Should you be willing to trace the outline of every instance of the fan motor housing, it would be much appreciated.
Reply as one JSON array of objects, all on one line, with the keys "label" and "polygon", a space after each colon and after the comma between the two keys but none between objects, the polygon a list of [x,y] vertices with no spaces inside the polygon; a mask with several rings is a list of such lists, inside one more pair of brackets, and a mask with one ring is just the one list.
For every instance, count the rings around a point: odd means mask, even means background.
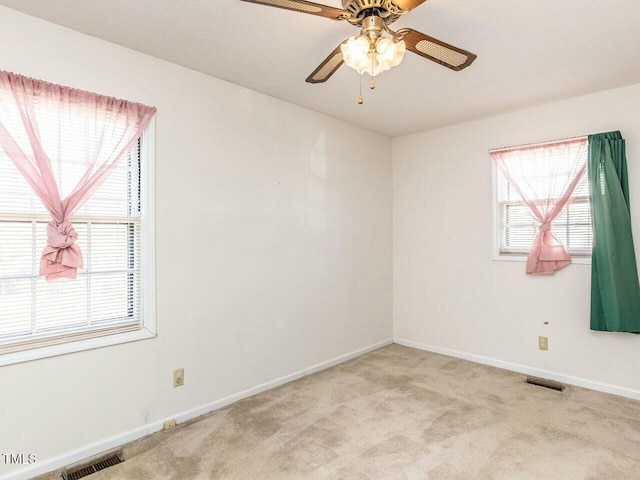
[{"label": "fan motor housing", "polygon": [[349,22],[358,25],[362,25],[363,20],[370,15],[377,15],[384,19],[386,24],[390,24],[397,20],[402,14],[406,12],[395,5],[392,0],[342,0],[343,8],[350,13]]}]

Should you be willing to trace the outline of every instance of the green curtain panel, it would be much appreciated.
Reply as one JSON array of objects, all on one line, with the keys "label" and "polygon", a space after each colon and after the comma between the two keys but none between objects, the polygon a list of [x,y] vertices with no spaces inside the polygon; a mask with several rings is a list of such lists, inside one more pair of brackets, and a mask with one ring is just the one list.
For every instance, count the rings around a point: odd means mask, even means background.
[{"label": "green curtain panel", "polygon": [[632,235],[629,205],[628,180],[625,150],[625,143],[620,131],[589,136],[589,150],[588,171],[591,199],[593,234],[591,297],[591,330],[640,333],[640,290]]}]

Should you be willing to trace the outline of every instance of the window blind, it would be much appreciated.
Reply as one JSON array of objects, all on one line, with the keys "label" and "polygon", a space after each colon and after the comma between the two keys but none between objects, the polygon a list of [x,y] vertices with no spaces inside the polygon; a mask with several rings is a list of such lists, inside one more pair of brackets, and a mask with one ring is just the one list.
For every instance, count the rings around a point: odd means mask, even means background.
[{"label": "window blind", "polygon": [[[526,205],[522,204],[520,196],[498,168],[497,175],[497,210],[499,255],[528,255],[540,225]],[[592,238],[591,215],[589,196],[588,174],[585,172],[560,215],[552,223],[552,230],[557,239],[563,244],[570,256],[591,256]],[[527,179],[532,186],[531,191],[540,192],[540,202],[544,201],[548,198],[559,198],[565,186],[571,177],[574,159],[570,155],[564,156],[560,153],[544,158],[537,156],[527,156],[519,152],[511,161],[523,162],[523,167],[528,172]],[[586,163],[588,153],[585,148],[583,159]]]},{"label": "window blind", "polygon": [[79,270],[77,280],[49,282],[38,276],[40,257],[46,242],[46,225],[51,220],[46,210],[5,153],[0,148],[0,354],[75,340],[139,329],[142,321],[141,228],[141,149],[139,141],[135,148],[124,158],[89,200],[73,216],[72,223],[79,236],[77,243],[84,254],[84,268]]}]

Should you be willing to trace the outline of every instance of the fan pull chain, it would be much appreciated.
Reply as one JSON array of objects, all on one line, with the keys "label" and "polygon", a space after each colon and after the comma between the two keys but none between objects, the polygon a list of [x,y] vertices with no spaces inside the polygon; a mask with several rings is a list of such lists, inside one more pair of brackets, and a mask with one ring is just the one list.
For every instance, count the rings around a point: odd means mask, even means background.
[{"label": "fan pull chain", "polygon": [[359,91],[358,104],[363,104],[362,87],[362,75],[359,75]]},{"label": "fan pull chain", "polygon": [[374,68],[374,58],[375,54],[373,50],[371,50],[371,75],[370,88],[371,90],[375,89],[375,84],[373,72]]}]

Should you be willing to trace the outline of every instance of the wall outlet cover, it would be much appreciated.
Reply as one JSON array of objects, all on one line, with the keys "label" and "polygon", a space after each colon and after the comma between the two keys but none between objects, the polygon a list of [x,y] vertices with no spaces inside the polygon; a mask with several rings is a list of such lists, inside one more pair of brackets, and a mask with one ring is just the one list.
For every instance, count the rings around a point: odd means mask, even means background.
[{"label": "wall outlet cover", "polygon": [[173,384],[174,388],[179,387],[184,385],[184,368],[182,368],[174,370],[173,375]]},{"label": "wall outlet cover", "polygon": [[539,336],[538,339],[538,344],[539,350],[549,351],[548,350],[548,337],[543,336]]}]

